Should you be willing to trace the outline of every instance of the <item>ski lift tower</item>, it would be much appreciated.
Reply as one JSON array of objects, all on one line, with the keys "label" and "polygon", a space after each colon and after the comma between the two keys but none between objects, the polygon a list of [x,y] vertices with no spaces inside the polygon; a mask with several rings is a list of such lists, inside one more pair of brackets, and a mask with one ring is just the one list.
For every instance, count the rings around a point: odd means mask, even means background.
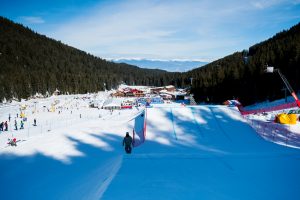
[{"label": "ski lift tower", "polygon": [[268,73],[272,73],[277,72],[283,81],[286,87],[289,91],[295,100],[297,104],[297,105],[300,109],[300,101],[297,96],[296,94],[289,83],[285,76],[281,73],[279,69],[273,69],[275,68],[271,66],[267,66],[266,71]]}]

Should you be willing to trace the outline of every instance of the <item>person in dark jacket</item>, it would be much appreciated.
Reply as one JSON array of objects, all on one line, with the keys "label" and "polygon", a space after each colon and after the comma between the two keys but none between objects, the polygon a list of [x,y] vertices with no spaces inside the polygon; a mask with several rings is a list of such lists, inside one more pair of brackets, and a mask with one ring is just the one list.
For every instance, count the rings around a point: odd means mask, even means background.
[{"label": "person in dark jacket", "polygon": [[20,125],[20,129],[24,129],[24,124],[23,120],[21,120]]},{"label": "person in dark jacket", "polygon": [[18,130],[17,125],[17,120],[15,118],[15,130]]},{"label": "person in dark jacket", "polygon": [[130,137],[129,132],[126,132],[126,135],[123,140],[123,147],[125,144],[125,150],[127,154],[130,154],[132,150],[132,144],[133,140],[131,136]]},{"label": "person in dark jacket", "polygon": [[1,122],[0,125],[0,131],[4,131],[4,122]]},{"label": "person in dark jacket", "polygon": [[5,130],[6,131],[8,131],[8,125],[7,120],[4,124]]}]

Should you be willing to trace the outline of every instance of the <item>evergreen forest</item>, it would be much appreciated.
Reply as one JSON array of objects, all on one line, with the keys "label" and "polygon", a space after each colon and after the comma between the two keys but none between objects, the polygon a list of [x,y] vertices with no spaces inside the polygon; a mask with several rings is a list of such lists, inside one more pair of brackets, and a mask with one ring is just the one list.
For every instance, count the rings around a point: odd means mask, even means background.
[{"label": "evergreen forest", "polygon": [[269,74],[265,73],[266,65],[273,66],[281,71],[286,77],[295,91],[300,91],[300,23],[287,30],[282,31],[266,41],[253,45],[249,49],[234,53],[204,66],[184,73],[172,72],[156,69],[145,69],[123,63],[117,64],[95,56],[39,34],[20,24],[15,23],[8,19],[0,16],[0,101],[16,98],[27,98],[37,93],[52,94],[57,88],[64,94],[70,94],[96,92],[101,90],[115,88],[122,82],[131,85],[163,86],[172,84],[180,88],[191,87],[191,91],[198,102],[208,101],[212,103],[221,103],[227,99],[238,98],[245,105],[266,100],[271,100],[284,97],[284,85],[277,73]]}]

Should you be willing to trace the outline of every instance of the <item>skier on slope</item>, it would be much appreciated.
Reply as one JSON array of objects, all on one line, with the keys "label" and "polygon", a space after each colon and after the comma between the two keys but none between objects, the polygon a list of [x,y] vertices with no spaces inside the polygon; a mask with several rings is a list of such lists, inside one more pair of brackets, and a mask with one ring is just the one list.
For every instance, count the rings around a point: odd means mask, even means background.
[{"label": "skier on slope", "polygon": [[123,147],[125,144],[125,150],[127,154],[130,154],[132,150],[132,144],[133,140],[131,136],[130,137],[129,132],[126,132],[126,135],[123,140]]}]

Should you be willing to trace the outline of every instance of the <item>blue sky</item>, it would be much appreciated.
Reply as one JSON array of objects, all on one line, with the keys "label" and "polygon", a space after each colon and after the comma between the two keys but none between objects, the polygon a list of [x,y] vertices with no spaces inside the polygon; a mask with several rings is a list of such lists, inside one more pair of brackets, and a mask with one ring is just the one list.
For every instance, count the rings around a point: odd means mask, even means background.
[{"label": "blue sky", "polygon": [[205,0],[166,0],[162,1],[154,0],[127,0],[120,1],[112,0],[108,1],[86,0],[13,0],[1,0],[0,15],[25,25],[37,32],[100,57],[108,59],[117,58],[140,58],[165,60],[170,59],[177,59],[211,61],[221,58],[236,51],[240,51],[268,38],[279,32],[300,22],[300,0],[250,0],[246,1],[234,0],[219,1]]}]

